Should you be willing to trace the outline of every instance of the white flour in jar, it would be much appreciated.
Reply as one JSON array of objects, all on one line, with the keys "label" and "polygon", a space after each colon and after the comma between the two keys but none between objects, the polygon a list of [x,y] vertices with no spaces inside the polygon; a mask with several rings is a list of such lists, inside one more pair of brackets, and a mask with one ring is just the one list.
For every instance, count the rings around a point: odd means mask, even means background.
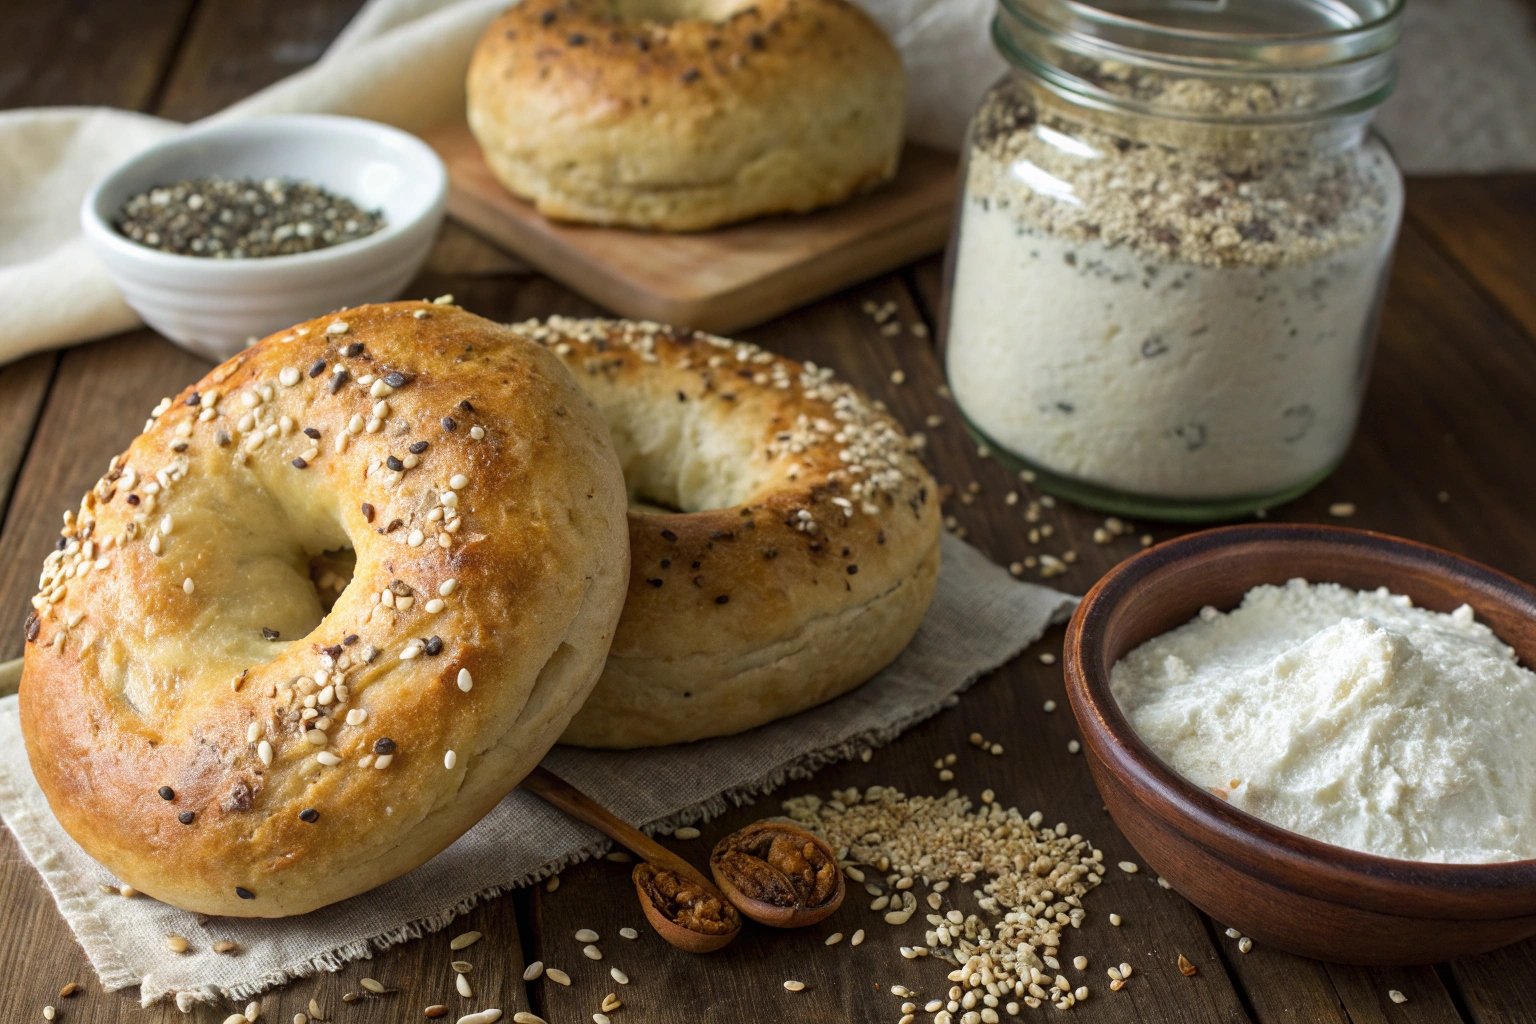
[{"label": "white flour in jar", "polygon": [[1175,770],[1252,814],[1290,830],[1351,849],[1402,859],[1470,863],[1536,858],[1536,674],[1518,664],[1516,654],[1464,606],[1448,615],[1414,607],[1406,597],[1296,579],[1282,587],[1258,586],[1229,614],[1206,608],[1196,620],[1142,644],[1113,667],[1110,689],[1140,737]]},{"label": "white flour in jar", "polygon": [[1336,161],[1306,150],[1253,158],[1119,139],[1095,128],[1041,124],[1020,90],[1004,85],[992,94],[977,117],[958,232],[946,341],[947,371],[956,399],[972,423],[995,442],[1041,468],[1102,487],[1172,499],[1230,498],[1279,493],[1331,470],[1346,449],[1356,421],[1382,284],[1403,202],[1400,180],[1385,149],[1374,141]]}]

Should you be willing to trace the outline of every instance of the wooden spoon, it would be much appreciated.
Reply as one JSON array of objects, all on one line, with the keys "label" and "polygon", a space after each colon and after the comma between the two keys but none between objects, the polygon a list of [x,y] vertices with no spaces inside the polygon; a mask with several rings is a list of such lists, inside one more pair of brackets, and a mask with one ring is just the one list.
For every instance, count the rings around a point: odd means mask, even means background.
[{"label": "wooden spoon", "polygon": [[583,793],[542,767],[536,767],[520,786],[600,832],[642,858],[631,874],[646,918],[656,932],[675,947],[694,953],[712,952],[731,942],[741,930],[741,919],[734,906],[704,874],[670,850],[617,817]]}]

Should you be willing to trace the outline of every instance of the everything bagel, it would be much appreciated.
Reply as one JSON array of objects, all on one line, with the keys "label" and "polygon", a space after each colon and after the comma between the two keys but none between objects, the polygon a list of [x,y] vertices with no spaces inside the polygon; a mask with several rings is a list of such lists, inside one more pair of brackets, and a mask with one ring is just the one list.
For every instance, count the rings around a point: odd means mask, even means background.
[{"label": "everything bagel", "polygon": [[[31,766],[59,821],[81,846],[123,881],[168,904],[208,914],[271,917],[302,913],[366,890],[411,869],[454,841],[520,781],[560,735],[596,680],[621,610],[628,564],[622,474],[599,412],[557,360],[503,328],[446,304],[399,303],[346,310],[271,336],[156,408],[149,424],[66,519],[28,620],[20,712]],[[347,547],[357,555],[351,580],[328,609],[311,578],[314,559]]]},{"label": "everything bagel", "polygon": [[896,422],[875,403],[822,368],[780,357],[752,345],[648,323],[556,318],[513,326],[561,357],[596,401],[609,425],[631,495],[629,522],[632,565],[626,603],[602,678],[562,740],[594,747],[633,747],[675,743],[738,732],[825,702],[864,682],[895,658],[914,634],[932,598],[939,561],[940,516],[935,485]]},{"label": "everything bagel", "polygon": [[887,180],[895,173],[903,132],[904,82],[899,55],[876,23],[847,0],[524,0],[491,24],[474,53],[467,79],[468,121],[494,174],[509,191],[534,203],[540,212],[556,219],[675,231],[700,230],[771,213],[800,212],[835,203]]}]

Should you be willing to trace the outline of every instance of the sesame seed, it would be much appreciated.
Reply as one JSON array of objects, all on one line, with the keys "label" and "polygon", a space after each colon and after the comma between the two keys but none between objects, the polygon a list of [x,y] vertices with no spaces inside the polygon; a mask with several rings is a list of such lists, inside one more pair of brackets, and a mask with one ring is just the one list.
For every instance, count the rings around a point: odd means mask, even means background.
[{"label": "sesame seed", "polygon": [[1353,503],[1349,502],[1338,502],[1331,504],[1328,508],[1328,515],[1338,518],[1346,518],[1354,516],[1357,510],[1357,506]]},{"label": "sesame seed", "polygon": [[1068,741],[1067,750],[1070,754],[1075,754],[1079,753],[1081,749],[1081,745],[1079,741],[1075,739]]},{"label": "sesame seed", "polygon": [[445,602],[440,598],[433,598],[426,602],[423,609],[430,614],[436,614],[442,612],[446,606]]},{"label": "sesame seed", "polygon": [[586,943],[594,943],[600,941],[600,934],[590,929],[584,928],[576,931],[573,937],[577,942]]},{"label": "sesame seed", "polygon": [[783,984],[784,989],[795,994],[802,991],[806,988],[804,981],[794,980],[785,980]]},{"label": "sesame seed", "polygon": [[174,933],[166,935],[166,943],[167,947],[171,952],[179,954],[184,954],[188,952],[190,945],[187,939],[180,935]]},{"label": "sesame seed", "polygon": [[1395,1004],[1402,1004],[1408,1002],[1408,997],[1402,991],[1395,989],[1390,989],[1388,995],[1391,1001]]},{"label": "sesame seed", "polygon": [[689,840],[698,838],[701,834],[700,830],[691,826],[683,826],[676,829],[672,834],[674,838],[681,840]]},{"label": "sesame seed", "polygon": [[1244,936],[1238,942],[1238,948],[1240,952],[1245,954],[1251,951],[1253,947],[1253,942],[1251,938]]},{"label": "sesame seed", "polygon": [[452,476],[449,481],[449,486],[452,490],[457,491],[463,489],[468,485],[469,481],[466,475],[459,473]]},{"label": "sesame seed", "polygon": [[627,940],[634,940],[638,938],[639,934],[637,930],[631,927],[624,927],[619,930],[620,936]]},{"label": "sesame seed", "polygon": [[382,770],[388,768],[392,763],[394,754],[385,754],[376,756],[373,762],[374,769]]},{"label": "sesame seed", "polygon": [[473,680],[471,674],[467,668],[460,668],[457,677],[457,685],[460,690],[465,693],[470,692],[473,686]]},{"label": "sesame seed", "polygon": [[462,974],[455,974],[455,988],[462,997],[467,998],[472,998],[474,993],[466,975]]},{"label": "sesame seed", "polygon": [[862,929],[857,929],[850,938],[850,945],[855,947],[861,945],[865,937],[865,931]]},{"label": "sesame seed", "polygon": [[1118,866],[1122,871],[1128,874],[1134,874],[1140,871],[1139,865],[1134,862],[1128,861],[1120,861]]},{"label": "sesame seed", "polygon": [[323,765],[329,767],[333,767],[340,764],[340,757],[329,751],[323,750],[316,755],[316,760]]},{"label": "sesame seed", "polygon": [[455,750],[449,749],[444,753],[444,765],[446,769],[451,770],[455,768],[457,760],[457,756]]},{"label": "sesame seed", "polygon": [[364,989],[375,994],[381,994],[386,991],[385,986],[375,979],[366,977],[359,980],[359,985]]},{"label": "sesame seed", "polygon": [[332,335],[341,335],[347,333],[349,329],[349,324],[345,321],[338,320],[331,323],[327,328],[327,334]]},{"label": "sesame seed", "polygon": [[1111,913],[1109,916],[1109,923],[1115,927],[1120,927],[1122,923],[1123,919],[1118,913]]},{"label": "sesame seed", "polygon": [[602,959],[603,955],[600,948],[595,945],[589,944],[582,948],[583,955],[592,960],[597,961]]}]

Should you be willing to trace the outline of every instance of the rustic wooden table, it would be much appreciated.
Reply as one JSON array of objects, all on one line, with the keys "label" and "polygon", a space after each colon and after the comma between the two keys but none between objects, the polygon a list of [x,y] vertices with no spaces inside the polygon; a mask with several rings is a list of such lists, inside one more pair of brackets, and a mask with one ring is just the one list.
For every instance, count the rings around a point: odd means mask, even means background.
[{"label": "rustic wooden table", "polygon": [[[1353,522],[1445,546],[1536,580],[1536,426],[1536,278],[1530,269],[1536,226],[1536,176],[1414,181],[1362,428],[1344,466],[1309,497],[1272,513],[1275,518],[1322,521],[1335,501],[1359,506]],[[895,1021],[900,1012],[891,984],[942,992],[945,966],[898,956],[919,927],[889,928],[856,897],[823,925],[801,934],[752,930],[724,953],[698,961],[645,934],[598,965],[583,960],[572,933],[587,926],[607,935],[641,922],[624,866],[599,861],[566,871],[558,891],[530,890],[481,906],[462,922],[488,936],[475,950],[477,1005],[535,1009],[555,1023],[588,1020],[611,985],[607,968],[620,965],[632,978],[615,1021],[778,1020]],[[1092,960],[1095,996],[1074,1011],[1082,1021],[1512,1023],[1536,1022],[1536,941],[1470,961],[1417,970],[1373,970],[1325,965],[1258,946],[1245,956],[1214,922],[1147,876],[1115,873],[1089,898],[1090,919],[1069,941]],[[95,102],[195,119],[311,62],[353,13],[360,0],[270,4],[212,0],[32,4],[0,3],[0,107]],[[73,506],[159,398],[198,378],[209,365],[144,330],[0,367],[0,624],[0,661],[20,654],[26,602],[63,510]],[[1102,517],[1061,505],[1048,513],[1055,535],[1031,546],[1019,507],[1003,501],[1018,485],[1000,465],[979,459],[943,397],[935,354],[909,325],[933,325],[941,264],[933,258],[748,332],[751,339],[799,357],[813,357],[887,400],[909,428],[928,430],[935,473],[958,492],[980,485],[970,504],[952,498],[948,509],[974,542],[1002,563],[1075,549],[1078,561],[1055,584],[1078,593],[1138,545],[1134,536],[1101,546],[1090,539]],[[956,786],[1067,821],[1103,848],[1110,862],[1134,855],[1102,811],[1081,759],[1070,755],[1071,715],[1042,713],[1043,700],[1063,697],[1059,672],[1031,653],[979,683],[960,703],[864,762],[841,765],[713,822],[679,849],[699,862],[716,838],[777,807],[778,797],[880,782],[918,793],[943,790],[930,766],[937,756],[958,752]],[[65,1021],[172,1020],[182,1016],[170,1005],[139,1010],[135,991],[105,992],[7,831],[0,835],[0,1020],[34,1020],[55,1001]],[[453,994],[445,935],[391,949],[366,964],[270,993],[261,1001],[266,1019],[287,1021],[314,996],[340,1021],[416,1021],[427,1004],[446,1001],[457,1015],[473,1008]],[[467,308],[498,319],[591,311],[591,305],[450,225],[414,294],[454,293]],[[571,988],[520,981],[523,965],[538,958],[571,970]],[[866,302],[894,303],[902,334],[887,337],[861,309]],[[364,974],[399,988],[399,994],[342,1005]],[[1124,960],[1136,966],[1135,982],[1114,994],[1102,982],[1102,967]],[[1006,742],[1007,757],[977,756],[964,739],[975,728]],[[863,946],[822,948],[828,932],[869,930]],[[1182,952],[1200,971],[1187,979],[1174,966]],[[194,1013],[196,1021],[222,1021],[228,1007]],[[80,981],[80,994],[59,1001],[60,985]],[[793,976],[809,987],[792,996],[780,984]],[[1058,646],[1057,630],[1037,650]]]}]

